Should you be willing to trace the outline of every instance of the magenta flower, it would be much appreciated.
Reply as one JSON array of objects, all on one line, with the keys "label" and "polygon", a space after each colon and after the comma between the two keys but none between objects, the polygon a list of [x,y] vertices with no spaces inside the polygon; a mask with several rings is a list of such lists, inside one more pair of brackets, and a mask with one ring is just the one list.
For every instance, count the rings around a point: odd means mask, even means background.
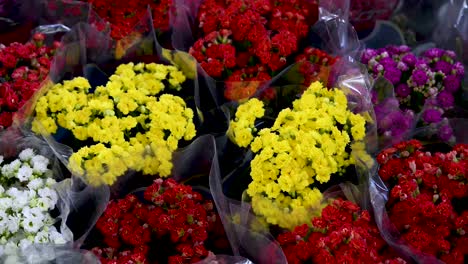
[{"label": "magenta flower", "polygon": [[444,91],[446,91],[452,93],[456,92],[460,87],[461,85],[460,77],[459,79],[457,76],[451,75],[449,75],[445,77],[443,81],[444,87]]},{"label": "magenta flower", "polygon": [[450,74],[452,69],[452,65],[448,62],[440,60],[436,62],[433,69],[437,72],[438,71],[440,71],[446,75],[448,75]]},{"label": "magenta flower", "polygon": [[440,58],[445,54],[444,50],[437,48],[431,48],[423,53],[423,56],[428,58],[431,59]]},{"label": "magenta flower", "polygon": [[402,61],[407,65],[410,67],[411,67],[415,66],[417,59],[415,55],[411,53],[409,53],[404,56],[403,55]]},{"label": "magenta flower", "polygon": [[384,77],[390,81],[391,83],[395,85],[399,83],[401,79],[401,75],[402,75],[401,71],[399,70],[395,67],[390,67],[385,69]]},{"label": "magenta flower", "polygon": [[413,71],[412,75],[412,79],[417,86],[421,86],[426,84],[428,77],[425,71],[420,69],[417,69]]},{"label": "magenta flower", "polygon": [[422,116],[422,120],[426,123],[437,123],[441,121],[442,119],[442,114],[439,110],[435,109],[428,109],[426,110],[425,110]]},{"label": "magenta flower", "polygon": [[444,92],[439,93],[437,97],[437,102],[439,106],[445,109],[448,109],[453,107],[454,105],[454,98],[452,94],[446,91],[442,91]]},{"label": "magenta flower", "polygon": [[399,84],[395,89],[396,95],[402,98],[406,98],[407,97],[411,94],[412,90],[411,89],[408,85],[403,83],[404,84]]}]

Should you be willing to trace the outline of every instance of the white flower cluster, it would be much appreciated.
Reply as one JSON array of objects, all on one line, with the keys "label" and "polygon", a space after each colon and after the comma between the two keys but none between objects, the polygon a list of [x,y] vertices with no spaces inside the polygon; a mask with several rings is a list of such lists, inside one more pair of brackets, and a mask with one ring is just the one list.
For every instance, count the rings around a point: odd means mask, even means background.
[{"label": "white flower cluster", "polygon": [[24,250],[25,248],[34,243],[46,243],[63,244],[67,242],[59,231],[54,227],[55,219],[50,215],[49,211],[55,208],[58,200],[57,192],[52,188],[57,182],[51,177],[53,173],[49,168],[49,160],[43,156],[35,154],[32,149],[25,149],[19,154],[19,158],[8,164],[3,164],[4,158],[0,155],[0,257],[3,255],[15,254],[18,249]]}]

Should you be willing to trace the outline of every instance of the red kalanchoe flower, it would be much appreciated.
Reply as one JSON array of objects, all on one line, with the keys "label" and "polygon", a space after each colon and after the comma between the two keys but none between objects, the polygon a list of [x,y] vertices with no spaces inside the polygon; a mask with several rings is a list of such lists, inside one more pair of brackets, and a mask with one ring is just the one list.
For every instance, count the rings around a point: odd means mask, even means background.
[{"label": "red kalanchoe flower", "polygon": [[351,202],[338,199],[323,209],[321,217],[314,218],[310,227],[307,225],[298,226],[291,232],[287,232],[279,235],[277,239],[283,249],[289,263],[378,263],[386,263],[386,261],[402,261],[396,263],[405,263],[403,260],[396,258],[385,244],[378,231],[368,212],[360,210],[359,206]]},{"label": "red kalanchoe flower", "polygon": [[[87,2],[92,4],[94,10],[99,16],[101,18],[110,23],[111,29],[111,35],[113,39],[120,40],[135,30],[138,30],[137,25],[146,14],[149,6],[153,21],[153,25],[156,30],[164,32],[169,29],[169,20],[170,12],[173,2],[172,0],[162,0],[156,1],[150,0],[128,1],[114,1],[111,3],[106,0],[84,0]],[[148,30],[147,28],[143,28],[144,30]]]},{"label": "red kalanchoe flower", "polygon": [[[316,0],[289,0],[281,1],[259,0],[241,0],[237,1],[219,0],[203,0],[198,11],[197,23],[201,30],[199,38],[191,48],[190,52],[201,65],[208,75],[226,83],[225,98],[229,100],[245,99],[253,95],[260,86],[248,84],[238,85],[233,89],[232,82],[247,81],[269,80],[283,70],[293,58],[290,57],[297,52],[300,41],[306,37],[310,27],[316,22],[318,13],[318,5]],[[217,40],[212,45],[213,35],[224,31],[229,32],[229,40]],[[250,76],[241,76],[245,74],[252,75],[248,72],[251,67],[257,67],[262,69],[259,73],[260,77]]]},{"label": "red kalanchoe flower", "polygon": [[468,190],[466,182],[468,159],[466,154],[468,149],[468,144],[459,144],[447,153],[433,153],[425,151],[421,143],[417,139],[397,144],[392,148],[379,154],[377,160],[380,165],[379,175],[390,186],[390,198],[387,204],[387,210],[391,221],[401,233],[402,237],[417,251],[432,255],[448,263],[463,263],[465,248],[460,245],[460,241],[466,241],[467,237],[465,232],[468,214],[465,207],[460,208],[459,203],[468,197]]},{"label": "red kalanchoe flower", "polygon": [[42,82],[47,78],[50,69],[51,59],[55,51],[55,47],[45,46],[43,42],[44,38],[44,34],[35,34],[32,40],[26,44],[12,43],[8,46],[0,49],[0,129],[7,128],[12,124],[14,115],[32,96],[40,87]]},{"label": "red kalanchoe flower", "polygon": [[[220,225],[212,201],[205,201],[201,194],[193,191],[191,187],[178,183],[172,179],[164,180],[158,179],[144,191],[144,201],[139,201],[136,195],[128,195],[122,199],[110,202],[106,210],[96,224],[96,228],[103,236],[103,248],[93,248],[94,253],[101,258],[102,263],[111,263],[115,260],[119,263],[148,263],[149,259],[172,263],[192,263],[207,257],[209,252],[204,243],[210,238],[225,237],[224,230],[220,230],[217,226]],[[105,254],[107,248],[111,248],[111,254]],[[178,255],[168,256],[174,253],[178,251]],[[169,247],[174,250],[165,250]],[[160,248],[166,248],[163,252]]]},{"label": "red kalanchoe flower", "polygon": [[334,57],[319,49],[311,47],[308,47],[304,49],[303,53],[297,56],[295,60],[299,63],[299,72],[304,79],[302,84],[307,87],[313,82],[318,81],[324,82],[325,86],[328,82],[330,73],[330,66],[334,65],[339,58]]}]

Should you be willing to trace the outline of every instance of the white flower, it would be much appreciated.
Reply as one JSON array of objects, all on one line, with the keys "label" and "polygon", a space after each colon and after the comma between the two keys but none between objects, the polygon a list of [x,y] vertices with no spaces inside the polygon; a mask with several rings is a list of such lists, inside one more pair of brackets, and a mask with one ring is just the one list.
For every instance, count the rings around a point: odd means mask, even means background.
[{"label": "white flower", "polygon": [[37,243],[48,243],[49,241],[49,233],[47,231],[41,230],[41,231],[37,233],[34,239],[34,242]]},{"label": "white flower", "polygon": [[8,224],[7,222],[8,231],[11,233],[16,233],[19,229],[20,222],[20,218],[18,216],[14,215],[8,217]]},{"label": "white flower", "polygon": [[28,180],[32,177],[33,173],[33,170],[29,165],[25,164],[18,170],[17,177],[20,182],[24,182]]},{"label": "white flower", "polygon": [[40,190],[39,188],[38,193],[41,198],[46,198],[50,199],[52,208],[54,207],[58,200],[58,196],[55,190],[51,189],[47,187],[41,189]]},{"label": "white flower", "polygon": [[0,211],[0,238],[2,235],[7,230],[8,222],[8,216],[5,211]]},{"label": "white flower", "polygon": [[0,195],[2,195],[5,191],[5,190],[1,184],[0,186]]},{"label": "white flower", "polygon": [[22,163],[20,160],[16,159],[8,165],[12,166],[11,167],[12,171],[16,171],[21,167]]},{"label": "white flower", "polygon": [[28,183],[27,187],[32,190],[36,190],[44,186],[44,180],[39,178],[37,178],[32,180]]},{"label": "white flower", "polygon": [[40,173],[44,173],[48,170],[49,160],[43,156],[39,155],[37,155],[32,158],[31,162],[34,171]]},{"label": "white flower", "polygon": [[10,178],[14,177],[14,173],[13,168],[10,164],[8,164],[4,165],[1,169],[1,173],[4,177],[9,178]]},{"label": "white flower", "polygon": [[36,207],[32,208],[28,207],[24,207],[23,212],[22,211],[24,218],[21,224],[26,231],[31,233],[35,233],[43,227],[45,218],[46,217],[40,208]]},{"label": "white flower", "polygon": [[42,221],[41,221],[36,218],[25,218],[21,223],[21,225],[25,231],[29,232],[30,233],[35,233],[42,228],[43,224]]},{"label": "white flower", "polygon": [[47,187],[50,187],[56,184],[57,182],[56,183],[55,179],[51,178],[47,178],[45,184]]},{"label": "white flower", "polygon": [[37,204],[35,205],[44,211],[50,210],[54,209],[55,205],[51,199],[47,197],[42,197],[37,199]]},{"label": "white flower", "polygon": [[[1,154],[0,156],[0,164],[2,164],[4,160],[4,158]],[[1,254],[0,253],[0,255],[1,255]]]},{"label": "white flower", "polygon": [[38,208],[34,208],[27,207],[23,208],[22,214],[23,214],[25,218],[39,218],[43,220],[44,219],[44,215],[43,211]]},{"label": "white flower", "polygon": [[6,191],[6,193],[13,199],[11,208],[15,211],[19,211],[20,210],[28,204],[31,197],[31,196],[28,190],[22,191],[21,191],[14,187],[13,187]]},{"label": "white flower", "polygon": [[8,197],[2,197],[4,198],[0,198],[0,211],[5,211],[10,208],[12,207],[13,199],[12,199]]},{"label": "white flower", "polygon": [[30,148],[26,148],[28,149],[24,149],[19,155],[19,159],[23,161],[30,161],[31,159],[34,155],[34,150]]}]

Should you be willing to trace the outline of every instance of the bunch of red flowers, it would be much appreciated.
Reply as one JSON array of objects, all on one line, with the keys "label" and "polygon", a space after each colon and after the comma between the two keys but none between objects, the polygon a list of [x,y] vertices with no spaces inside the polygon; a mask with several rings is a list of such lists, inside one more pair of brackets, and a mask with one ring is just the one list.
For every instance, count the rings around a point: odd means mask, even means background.
[{"label": "bunch of red flowers", "polygon": [[93,10],[103,19],[111,24],[111,37],[117,40],[120,40],[131,33],[139,22],[146,14],[149,6],[151,10],[154,28],[163,32],[169,30],[169,23],[170,9],[172,5],[172,0],[160,0],[156,1],[152,0],[126,1],[93,0],[92,0],[83,0],[93,5]]},{"label": "bunch of red flowers", "polygon": [[[201,29],[202,35],[190,49],[190,53],[196,58],[208,75],[233,84],[226,87],[225,97],[230,100],[236,100],[251,96],[256,91],[251,87],[256,87],[268,80],[287,65],[287,59],[292,55],[297,52],[299,43],[308,33],[310,26],[316,22],[318,14],[317,0],[286,0],[282,1],[266,0],[239,0],[235,1],[221,0],[206,0],[200,6],[198,16],[198,25]],[[238,85],[239,82],[248,82],[253,83],[241,92],[243,85]]]},{"label": "bunch of red flowers", "polygon": [[468,144],[455,145],[449,153],[433,153],[425,151],[421,143],[415,139],[407,142],[400,143],[381,152],[377,158],[380,165],[379,174],[382,179],[390,185],[390,196],[387,205],[387,210],[391,221],[401,233],[404,240],[419,252],[430,254],[439,258],[446,263],[464,263],[464,257],[468,252],[468,241],[465,230],[468,230],[468,213],[466,209],[465,200],[468,196],[468,186],[467,182],[468,170]]},{"label": "bunch of red flowers", "polygon": [[345,201],[341,199],[336,199],[329,205],[324,208],[320,217],[313,218],[310,226],[305,224],[297,227],[291,232],[280,234],[277,238],[290,264],[301,263],[322,263],[326,264],[341,263],[379,263],[396,264],[407,263],[403,260],[395,257],[393,253],[388,247],[385,242],[380,236],[378,228],[372,220],[368,211],[361,210],[359,206],[349,201]]},{"label": "bunch of red flowers", "polygon": [[304,77],[302,84],[307,87],[313,82],[318,81],[322,81],[326,87],[328,82],[330,71],[329,67],[335,64],[338,58],[330,55],[324,51],[316,48],[311,47],[307,47],[302,53],[296,57],[296,62],[298,62],[299,70],[300,75]]},{"label": "bunch of red flowers", "polygon": [[103,246],[93,248],[93,252],[100,257],[102,263],[116,264],[123,263],[192,263],[199,261],[208,256],[209,252],[206,245],[209,238],[218,245],[222,244],[226,245],[226,238],[219,218],[215,212],[212,201],[204,200],[201,194],[193,191],[191,187],[180,184],[171,179],[165,180],[158,179],[144,191],[144,201],[140,201],[136,196],[131,194],[122,199],[110,202],[105,211],[96,224],[96,228],[103,236]]},{"label": "bunch of red flowers", "polygon": [[41,83],[46,79],[49,73],[52,57],[56,49],[60,44],[57,42],[50,46],[44,44],[45,35],[41,34],[35,34],[31,40],[25,44],[13,43],[6,47],[0,48],[0,129],[11,126],[14,113],[26,103],[37,90],[41,87]]}]

